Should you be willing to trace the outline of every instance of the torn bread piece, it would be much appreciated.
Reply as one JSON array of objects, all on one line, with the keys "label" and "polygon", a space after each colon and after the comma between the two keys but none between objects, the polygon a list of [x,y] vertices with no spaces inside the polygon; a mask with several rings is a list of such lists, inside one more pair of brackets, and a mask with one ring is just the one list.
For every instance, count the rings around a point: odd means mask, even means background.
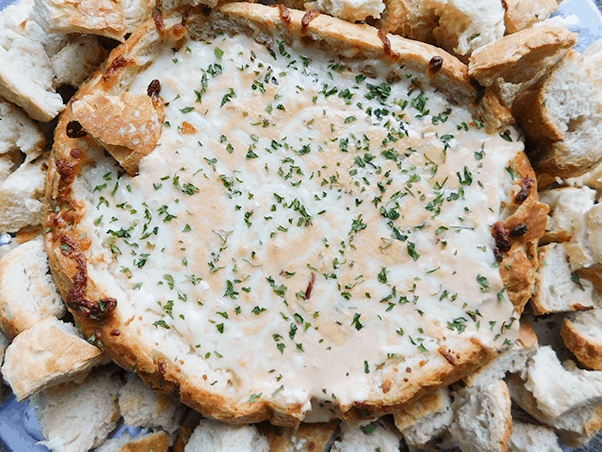
[{"label": "torn bread piece", "polygon": [[12,338],[34,325],[47,316],[62,317],[67,310],[49,270],[48,258],[45,250],[43,238],[40,236],[19,246],[5,256],[0,261],[0,326],[5,334]]},{"label": "torn bread piece", "polygon": [[508,444],[508,452],[563,452],[558,442],[558,438],[553,429],[544,426],[520,422],[513,420],[512,431]]},{"label": "torn bread piece", "polygon": [[[112,96],[101,93],[87,95],[73,101],[71,108],[75,117],[85,131],[90,134],[113,155],[130,175],[137,174],[139,161],[154,149],[159,139],[164,118],[163,108],[149,96],[129,93],[123,93],[119,96]],[[126,119],[128,127],[123,127]]]},{"label": "torn bread piece", "polygon": [[499,0],[484,0],[476,2],[472,0],[448,0],[438,13],[440,17],[438,24],[433,33],[439,46],[454,54],[467,63],[469,55],[480,47],[493,42],[503,37],[505,32],[504,17],[504,10]]},{"label": "torn bread piece", "polygon": [[452,408],[452,402],[451,393],[449,388],[442,388],[419,399],[408,407],[398,410],[393,413],[395,425],[402,435],[407,445],[411,447],[419,448],[427,444],[448,430],[454,418],[454,412]]},{"label": "torn bread piece", "polygon": [[252,425],[231,425],[208,419],[203,419],[195,429],[188,442],[184,450],[186,452],[191,452],[209,450],[248,452],[268,452],[270,448],[267,438],[259,433],[256,426]]},{"label": "torn bread piece", "polygon": [[569,257],[564,243],[551,243],[538,248],[539,264],[536,279],[536,290],[530,301],[531,308],[536,315],[593,309],[594,305],[593,294],[593,284],[572,271],[569,261]]},{"label": "torn bread piece", "polygon": [[515,33],[531,26],[548,18],[552,13],[558,9],[558,5],[563,0],[504,0],[505,18],[505,24],[507,33]]},{"label": "torn bread piece", "polygon": [[530,157],[535,168],[552,176],[571,177],[582,175],[594,168],[602,159],[602,92],[590,68],[584,63],[583,58],[576,50],[570,50],[551,71],[531,88],[518,96],[512,106],[513,113],[535,145]]},{"label": "torn bread piece", "polygon": [[126,425],[146,428],[161,429],[168,433],[169,435],[173,435],[179,427],[184,413],[184,406],[178,401],[174,401],[168,395],[156,393],[145,384],[135,373],[119,392],[119,405],[121,414],[124,419]]},{"label": "torn bread piece", "polygon": [[127,28],[124,12],[116,2],[109,0],[75,0],[71,1],[61,0],[34,0],[35,6],[31,16],[43,29],[47,33],[76,33],[100,35],[119,41],[123,41]]},{"label": "torn bread piece", "polygon": [[278,427],[266,422],[257,425],[260,432],[268,439],[271,452],[305,451],[326,452],[330,450],[330,446],[333,444],[339,421],[332,421],[328,423],[302,423],[298,428],[284,427]]},{"label": "torn bread piece", "polygon": [[515,95],[520,91],[533,84],[550,68],[556,64],[576,43],[578,35],[569,31],[563,27],[543,26],[536,29],[526,29],[511,35],[507,35],[472,53],[469,63],[469,74],[474,77],[483,86],[493,87],[507,105],[511,106]]},{"label": "torn bread piece", "polygon": [[540,422],[556,429],[568,445],[573,446],[583,444],[596,435],[602,425],[602,372],[578,369],[571,360],[561,364],[552,347],[546,346],[540,348],[537,354],[532,358],[526,371],[522,372],[522,377],[518,374],[512,374],[506,379],[510,391],[512,400],[525,411]]},{"label": "torn bread piece", "polygon": [[106,440],[101,446],[95,449],[95,452],[167,452],[169,448],[169,436],[163,431],[144,433],[133,438],[127,430],[120,438],[114,438]]},{"label": "torn bread piece", "polygon": [[567,242],[575,239],[583,233],[583,219],[586,214],[594,205],[596,197],[596,191],[588,187],[581,187],[579,188],[569,187],[550,190],[540,192],[540,201],[548,205],[550,209],[544,236],[540,240],[540,244],[547,244],[551,242]]},{"label": "torn bread piece", "polygon": [[65,43],[63,48],[54,55],[51,60],[55,75],[55,84],[60,86],[66,84],[78,88],[95,69],[108,57],[108,52],[94,35],[70,35]]},{"label": "torn bread piece", "polygon": [[561,334],[567,347],[577,358],[580,362],[589,368],[595,370],[602,371],[602,309],[593,309],[588,311],[576,313],[573,317],[564,319],[561,330]]},{"label": "torn bread piece", "polygon": [[398,452],[403,441],[401,435],[387,418],[381,418],[376,421],[370,423],[366,422],[342,423],[340,436],[334,443],[330,452],[371,452],[377,450],[384,452]]},{"label": "torn bread piece", "polygon": [[436,40],[432,32],[438,24],[439,17],[437,11],[441,9],[445,3],[445,0],[385,0],[386,7],[377,26],[385,29],[391,33],[400,35],[404,37],[432,44],[436,44]]},{"label": "torn bread piece", "polygon": [[529,321],[524,316],[520,320],[518,339],[508,348],[499,352],[495,358],[474,372],[466,376],[463,380],[468,387],[476,386],[483,387],[487,386],[493,381],[503,379],[508,372],[513,373],[518,372],[524,369],[528,361],[534,354],[537,350],[538,344],[538,339]]},{"label": "torn bread piece", "polygon": [[130,33],[132,32],[152,15],[152,12],[156,5],[156,0],[118,0],[118,3],[123,11],[126,24],[126,32]]},{"label": "torn bread piece", "polygon": [[59,94],[55,92],[53,84],[54,72],[49,58],[41,44],[30,37],[15,32],[5,27],[0,29],[0,95],[21,107],[34,119],[43,122],[47,122],[57,116],[64,108],[63,100]]},{"label": "torn bread piece", "polygon": [[61,321],[53,317],[47,317],[29,329],[23,332],[16,337],[6,351],[2,372],[4,378],[10,385],[18,400],[22,401],[45,387],[68,381],[84,378],[93,367],[101,363],[104,359],[103,353],[96,347],[81,337],[77,329],[72,325]]},{"label": "torn bread piece", "polygon": [[33,121],[20,109],[13,104],[0,97],[0,119],[2,126],[0,129],[0,156],[17,151],[26,155],[24,163],[28,163],[43,153],[46,145],[46,139],[38,125]]},{"label": "torn bread piece", "polygon": [[508,387],[503,380],[492,381],[487,387],[467,387],[460,389],[454,393],[453,407],[455,414],[454,420],[450,428],[451,435],[463,452],[498,451],[506,452],[509,438],[512,432],[511,403]]},{"label": "torn bread piece", "polygon": [[0,231],[15,232],[24,227],[39,225],[43,223],[44,205],[42,201],[46,185],[47,154],[39,157],[35,160],[22,164],[3,180],[0,186]]},{"label": "torn bread piece", "polygon": [[47,389],[36,395],[30,402],[36,409],[35,414],[41,426],[45,441],[40,443],[53,450],[65,452],[82,452],[101,445],[115,428],[119,419],[119,410],[117,400],[117,392],[123,384],[120,375],[120,369],[113,365],[98,369],[81,383],[69,382]]}]

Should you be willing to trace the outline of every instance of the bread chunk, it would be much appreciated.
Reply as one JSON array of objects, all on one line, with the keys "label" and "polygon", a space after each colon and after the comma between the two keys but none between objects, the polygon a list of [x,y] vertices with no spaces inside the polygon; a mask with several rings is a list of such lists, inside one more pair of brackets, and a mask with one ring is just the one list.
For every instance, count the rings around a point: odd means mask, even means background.
[{"label": "bread chunk", "polygon": [[[140,160],[154,149],[159,139],[164,117],[162,108],[156,108],[154,103],[150,96],[125,93],[118,96],[109,96],[102,94],[88,95],[74,101],[71,106],[75,117],[87,132],[93,136],[108,149],[130,175],[137,174]],[[128,124],[127,128],[122,125],[126,120]]]},{"label": "bread chunk", "polygon": [[340,438],[335,441],[331,449],[332,452],[349,452],[353,451],[362,452],[369,452],[380,449],[383,452],[398,452],[402,439],[398,431],[383,418],[371,423],[365,422],[358,422],[350,424],[342,423]]},{"label": "bread chunk", "polygon": [[28,113],[30,117],[38,121],[47,122],[57,116],[64,107],[61,96],[55,92],[53,85],[53,70],[50,60],[41,44],[33,39],[5,28],[0,31],[0,95],[23,108]]},{"label": "bread chunk", "polygon": [[319,11],[341,19],[346,20],[351,22],[364,20],[370,17],[377,20],[381,15],[385,8],[385,3],[381,0],[313,0],[305,3],[305,9],[314,8]]},{"label": "bread chunk", "polygon": [[49,271],[48,261],[42,237],[38,237],[21,245],[0,259],[0,325],[4,333],[13,338],[23,331],[33,326],[47,316],[62,317],[66,310],[65,306]]},{"label": "bread chunk", "polygon": [[119,419],[119,411],[117,401],[117,392],[123,384],[117,367],[112,365],[97,370],[84,381],[78,384],[73,382],[64,383],[39,393],[31,402],[36,408],[36,417],[40,423],[45,440],[41,444],[53,450],[68,452],[79,452],[88,450],[101,445],[116,426]]},{"label": "bread chunk", "polygon": [[554,68],[531,89],[518,96],[513,104],[512,111],[529,137],[537,143],[536,150],[530,155],[535,168],[554,176],[571,177],[582,175],[589,171],[602,161],[601,129],[600,124],[602,117],[602,92],[592,72],[584,62],[584,58],[572,49]]},{"label": "bread chunk", "polygon": [[593,309],[588,311],[576,313],[572,319],[566,318],[563,322],[561,334],[567,347],[577,358],[580,362],[589,368],[598,371],[602,370],[602,314],[600,309]]},{"label": "bread chunk", "polygon": [[102,352],[80,336],[76,328],[53,317],[46,317],[32,327],[18,335],[13,341],[6,351],[2,372],[5,381],[9,383],[18,400],[23,400],[48,386],[85,377],[94,366],[100,364],[104,358]]},{"label": "bread chunk", "polygon": [[449,388],[442,388],[442,389],[424,396],[406,408],[393,412],[395,425],[400,431],[405,441],[406,445],[410,447],[420,448],[441,435],[449,428],[454,418],[454,412],[452,408],[452,403],[451,392]]},{"label": "bread chunk", "polygon": [[66,84],[78,88],[85,80],[106,58],[108,54],[107,50],[103,48],[98,40],[95,36],[87,35],[84,36],[77,35],[69,37],[63,48],[50,59],[52,63],[55,75],[55,82],[58,86]]},{"label": "bread chunk", "polygon": [[32,15],[38,24],[43,28],[46,33],[78,33],[99,35],[122,41],[126,33],[127,27],[123,11],[117,3],[110,0],[77,0],[68,2],[64,0],[34,0],[35,6]]},{"label": "bread chunk", "polygon": [[537,272],[535,293],[530,302],[533,312],[538,315],[553,313],[586,310],[594,307],[593,294],[593,283],[580,277],[572,271],[564,243],[551,243],[539,248],[538,252],[540,265]]},{"label": "bread chunk", "polygon": [[558,8],[559,0],[504,0],[505,10],[505,24],[507,32],[512,34],[529,27],[548,18]]},{"label": "bread chunk", "polygon": [[132,32],[152,15],[153,8],[156,6],[156,0],[119,0],[118,3],[123,11],[126,24],[127,24],[126,30],[127,34]]},{"label": "bread chunk", "polygon": [[47,154],[29,162],[25,162],[12,172],[0,185],[0,231],[15,232],[24,227],[40,225],[43,221],[44,205],[42,201],[46,184]]},{"label": "bread chunk", "polygon": [[298,428],[282,427],[276,427],[268,423],[262,423],[257,425],[260,432],[268,439],[270,447],[270,452],[307,451],[324,452],[329,451],[335,437],[339,423],[338,421],[332,421],[328,423],[302,423]]},{"label": "bread chunk", "polygon": [[540,201],[546,204],[550,207],[549,217],[546,228],[546,232],[539,243],[546,244],[552,242],[562,242],[577,241],[579,237],[583,234],[583,219],[587,213],[594,205],[596,194],[595,190],[587,187],[568,187],[557,189],[544,191],[540,193]]},{"label": "bread chunk", "polygon": [[497,380],[484,387],[466,387],[455,392],[453,406],[455,417],[450,429],[451,436],[464,452],[477,452],[485,450],[492,451],[507,451],[508,441],[512,431],[512,420],[510,412],[511,402],[507,384],[502,380]]},{"label": "bread chunk", "polygon": [[179,426],[184,412],[184,408],[181,403],[172,401],[168,395],[156,393],[145,384],[137,375],[133,375],[127,383],[119,390],[119,404],[120,412],[125,421],[126,425],[146,428],[161,429],[171,435],[175,433]]},{"label": "bread chunk", "polygon": [[432,44],[437,44],[433,31],[438,24],[439,17],[438,13],[445,3],[445,0],[385,0],[386,7],[380,20],[378,26],[387,30],[391,33],[398,34],[405,37]]},{"label": "bread chunk", "polygon": [[469,0],[448,0],[438,13],[440,17],[438,25],[433,32],[438,45],[456,55],[462,60],[467,62],[470,54],[480,47],[493,42],[503,37],[505,29],[504,20],[504,10],[499,0],[487,0],[476,2]]},{"label": "bread chunk", "polygon": [[6,154],[11,152],[18,151],[26,155],[25,162],[30,162],[43,153],[46,145],[46,140],[38,125],[29,118],[21,109],[1,98],[0,99],[0,119],[2,122],[2,129],[0,129],[0,155]]},{"label": "bread chunk", "polygon": [[195,429],[184,450],[186,452],[190,452],[204,450],[212,450],[250,452],[267,452],[270,450],[268,440],[258,432],[257,428],[253,425],[230,425],[211,420],[203,419]]},{"label": "bread chunk", "polygon": [[547,427],[538,425],[519,422],[513,420],[512,429],[512,434],[509,439],[508,448],[508,452],[560,452],[563,450],[558,443],[558,438],[554,431]]}]

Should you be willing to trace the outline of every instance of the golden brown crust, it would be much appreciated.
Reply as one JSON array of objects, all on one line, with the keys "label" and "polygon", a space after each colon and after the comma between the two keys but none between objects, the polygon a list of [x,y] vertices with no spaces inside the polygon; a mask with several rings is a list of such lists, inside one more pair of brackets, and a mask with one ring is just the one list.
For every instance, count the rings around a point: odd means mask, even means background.
[{"label": "golden brown crust", "polygon": [[569,319],[564,319],[561,330],[561,334],[565,344],[570,351],[575,355],[580,362],[589,368],[598,371],[602,370],[602,346],[598,343],[592,342],[582,335],[577,326]]},{"label": "golden brown crust", "polygon": [[[153,54],[165,45],[173,46],[182,36],[182,16],[175,12],[162,18],[164,30],[158,28],[154,20],[144,23],[124,44],[113,51],[106,65],[89,79],[74,98],[58,122],[53,155],[50,162],[46,224],[51,232],[46,235],[46,243],[57,284],[83,330],[90,336],[94,334],[117,363],[130,370],[136,370],[145,381],[154,388],[165,392],[178,391],[182,401],[204,415],[235,423],[259,422],[267,419],[277,425],[296,427],[304,417],[301,404],[284,406],[271,402],[244,403],[204,389],[200,376],[187,375],[179,364],[152,351],[128,325],[132,319],[124,318],[111,299],[107,299],[86,273],[85,252],[91,244],[76,229],[81,209],[71,195],[71,182],[97,145],[90,135],[69,137],[68,126],[74,120],[75,102],[99,91],[109,96],[121,96],[145,64],[136,56]],[[290,11],[289,20],[283,20],[280,10],[249,4],[228,4],[215,9],[210,15],[218,15],[232,24],[244,27],[251,23],[256,32],[282,32],[284,36],[313,40],[316,46],[328,46],[347,56],[381,59],[385,57],[429,77],[429,83],[447,94],[452,102],[466,106],[485,121],[489,129],[494,129],[509,119],[509,114],[490,91],[470,84],[466,66],[454,57],[437,48],[381,33],[370,27],[350,24],[322,15],[313,18],[309,24],[303,25],[304,12]],[[339,416],[347,420],[373,418],[400,408],[429,392],[448,385],[480,366],[491,358],[494,350],[475,339],[456,341],[443,340],[437,357],[413,370],[411,380],[401,371],[392,370],[380,396],[367,401],[337,407]],[[193,37],[208,18],[201,9],[189,11],[187,30]],[[528,176],[531,172],[525,157],[518,167],[521,175]],[[536,199],[536,189],[526,194],[525,199]],[[526,247],[521,241],[515,247]],[[437,57],[434,71],[432,60]]]},{"label": "golden brown crust", "polygon": [[552,57],[557,60],[576,44],[578,35],[569,31],[563,27],[543,26],[539,28],[524,30],[514,34],[506,36],[472,54],[470,59],[469,74],[474,77],[485,86],[491,86],[500,76],[505,82],[516,83],[522,83],[530,80],[541,67],[542,62]]},{"label": "golden brown crust", "polygon": [[121,452],[167,452],[169,445],[169,436],[164,432],[159,432],[150,436],[145,436],[140,439],[136,439],[125,445],[121,448]]},{"label": "golden brown crust", "polygon": [[541,12],[544,11],[549,15],[558,8],[558,4],[557,0],[504,0],[503,3],[505,10],[505,23],[507,33],[515,33],[536,23],[547,18],[546,16],[541,17]]}]

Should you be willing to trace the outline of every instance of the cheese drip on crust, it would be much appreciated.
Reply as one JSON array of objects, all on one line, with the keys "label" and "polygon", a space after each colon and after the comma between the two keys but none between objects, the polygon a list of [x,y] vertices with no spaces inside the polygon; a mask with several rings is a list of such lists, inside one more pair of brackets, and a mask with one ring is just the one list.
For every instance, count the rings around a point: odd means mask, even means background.
[{"label": "cheese drip on crust", "polygon": [[89,275],[99,289],[118,301],[120,315],[155,355],[177,365],[183,375],[197,384],[242,404],[272,401],[276,404],[298,405],[307,413],[313,401],[334,401],[345,406],[383,396],[391,379],[410,374],[437,357],[441,344],[474,341],[495,349],[514,339],[515,309],[506,295],[494,253],[493,224],[501,219],[503,206],[512,201],[520,176],[512,168],[512,162],[524,149],[514,128],[490,135],[467,112],[420,82],[418,76],[400,66],[376,61],[333,60],[320,51],[278,41],[260,43],[244,35],[221,35],[205,41],[184,40],[178,50],[166,49],[139,74],[128,92],[144,96],[158,79],[166,117],[157,147],[140,161],[139,174],[133,177],[101,154],[93,165],[86,165],[73,183],[73,193],[88,192],[79,229],[93,239],[87,253]]}]

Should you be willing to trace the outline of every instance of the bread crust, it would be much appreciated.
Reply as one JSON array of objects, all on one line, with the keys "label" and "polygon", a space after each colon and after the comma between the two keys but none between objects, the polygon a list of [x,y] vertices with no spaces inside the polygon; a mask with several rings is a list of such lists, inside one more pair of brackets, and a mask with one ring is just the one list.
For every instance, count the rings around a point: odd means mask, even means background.
[{"label": "bread crust", "polygon": [[569,319],[564,319],[561,329],[561,334],[565,344],[570,351],[575,355],[580,362],[589,368],[598,371],[602,370],[602,344],[591,340],[583,335],[578,326]]},{"label": "bread crust", "polygon": [[[83,214],[82,207],[74,197],[71,184],[91,153],[98,152],[98,145],[90,135],[78,136],[68,133],[70,123],[76,120],[74,105],[88,95],[101,91],[110,96],[121,96],[152,55],[163,45],[174,45],[187,31],[193,38],[208,18],[201,9],[180,9],[162,18],[161,27],[155,19],[145,23],[121,46],[112,52],[106,64],[92,76],[74,97],[58,123],[48,177],[46,226],[50,232],[46,234],[46,244],[52,268],[58,287],[78,322],[87,335],[102,341],[103,346],[116,362],[127,369],[135,370],[154,389],[165,392],[178,391],[183,402],[206,416],[236,423],[258,422],[268,420],[277,425],[297,426],[305,414],[301,404],[279,405],[275,402],[242,403],[238,400],[211,391],[190,375],[177,363],[152,351],[128,325],[133,319],[125,318],[116,306],[118,301],[107,297],[88,274],[86,267],[86,252],[91,244],[89,238],[81,237],[76,224]],[[429,76],[430,84],[447,95],[454,102],[465,106],[484,122],[488,129],[493,130],[511,120],[508,112],[491,92],[471,84],[466,66],[454,57],[435,47],[380,33],[371,27],[351,24],[321,15],[304,24],[305,13],[242,3],[224,5],[214,10],[209,17],[216,16],[234,26],[251,28],[257,33],[263,32],[315,41],[314,45],[329,47],[341,55],[390,60]],[[392,371],[382,395],[366,401],[337,406],[337,416],[347,420],[373,418],[400,408],[429,392],[451,384],[493,357],[493,349],[475,338],[455,342],[452,338],[443,342],[436,357],[411,373],[411,379],[402,373]],[[528,162],[523,154],[513,164],[513,170],[525,178],[533,174]],[[534,233],[529,239],[514,240],[512,245],[519,255],[536,240]],[[530,205],[538,198],[534,187],[526,193],[523,201]],[[435,58],[442,63],[435,71],[432,63]],[[534,225],[540,225],[539,214],[535,214]]]}]

